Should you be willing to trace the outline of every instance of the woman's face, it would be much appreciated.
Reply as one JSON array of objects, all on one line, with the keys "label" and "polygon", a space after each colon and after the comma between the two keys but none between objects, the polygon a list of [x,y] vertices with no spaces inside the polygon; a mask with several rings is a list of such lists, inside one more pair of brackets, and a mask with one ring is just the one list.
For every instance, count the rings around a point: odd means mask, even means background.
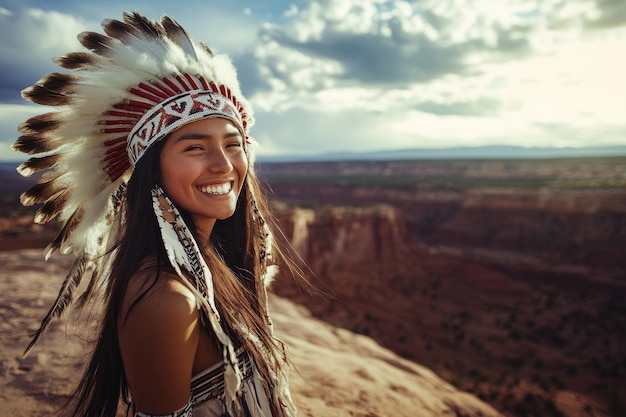
[{"label": "woman's face", "polygon": [[206,233],[210,233],[216,220],[227,218],[234,213],[239,195],[247,172],[248,165],[243,146],[243,139],[239,131],[232,122],[223,118],[216,117],[199,120],[185,125],[171,133],[163,147],[160,156],[161,185],[175,204],[189,212],[194,219],[199,229]]}]

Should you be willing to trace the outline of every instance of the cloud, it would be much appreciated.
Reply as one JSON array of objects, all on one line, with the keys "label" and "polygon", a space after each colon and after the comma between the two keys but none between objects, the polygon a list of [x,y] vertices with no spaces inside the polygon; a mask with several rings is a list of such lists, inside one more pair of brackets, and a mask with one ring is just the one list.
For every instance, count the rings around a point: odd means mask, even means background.
[{"label": "cloud", "polygon": [[10,12],[0,13],[0,37],[4,40],[0,45],[0,54],[2,58],[0,65],[0,71],[3,75],[0,79],[0,101],[5,102],[20,102],[19,91],[34,83],[46,73],[53,71],[57,68],[51,61],[52,57],[61,55],[72,50],[77,50],[80,46],[75,36],[87,28],[86,22],[73,16],[57,12],[45,12],[39,9],[27,9],[14,14]]},{"label": "cloud", "polygon": [[[544,44],[547,14],[539,13],[535,3],[526,1],[507,3],[506,7],[489,2],[472,1],[465,5],[457,1],[446,0],[413,2],[380,0],[316,0],[293,16],[285,25],[267,25],[261,30],[259,46],[246,58],[256,63],[260,77],[254,81],[255,104],[280,111],[295,106],[311,110],[328,108],[328,103],[318,99],[355,89],[368,90],[370,94],[348,94],[354,101],[340,99],[345,109],[366,106],[373,100],[406,109],[413,108],[440,114],[481,115],[498,113],[499,107],[512,105],[495,97],[484,87],[495,80],[488,72],[494,64],[527,58],[536,53],[536,46]],[[399,90],[412,93],[402,95]]]},{"label": "cloud", "polygon": [[284,16],[287,17],[292,17],[297,15],[299,11],[298,7],[294,4],[291,4],[288,9],[284,12]]},{"label": "cloud", "polygon": [[626,25],[626,6],[622,0],[594,0],[596,10],[593,17],[586,19],[585,24],[585,28],[590,30],[607,29],[614,28]]},{"label": "cloud", "polygon": [[598,13],[610,13],[618,2],[607,0],[579,0],[511,1],[500,3],[481,1],[428,0],[416,2],[377,0],[314,0],[284,25],[266,25],[259,34],[260,42],[254,56],[267,82],[273,89],[317,91],[321,88],[358,85],[364,88],[395,88],[418,84],[426,85],[449,75],[473,77],[484,73],[488,65],[513,60],[519,61],[539,54],[550,53],[569,38],[578,36],[576,31],[593,20]]},{"label": "cloud", "polygon": [[[606,20],[615,10],[617,2],[606,0],[524,0],[495,3],[490,1],[432,0],[413,2],[378,0],[315,0],[281,25],[266,25],[261,32],[259,45],[248,59],[258,65],[260,77],[252,91],[253,104],[270,123],[258,123],[261,131],[271,125],[278,132],[270,137],[270,148],[279,151],[294,143],[292,135],[306,136],[311,147],[337,150],[344,141],[331,139],[340,135],[346,142],[373,149],[392,145],[413,147],[435,143],[450,146],[507,143],[534,145],[552,144],[579,146],[587,142],[615,144],[616,132],[626,132],[626,127],[617,110],[626,107],[626,88],[621,80],[626,70],[622,49],[626,38],[625,30],[602,31],[598,29],[622,24],[619,11],[615,22]],[[296,121],[306,132],[297,132],[280,123],[280,116]],[[401,139],[388,140],[389,132]],[[314,123],[303,120],[307,114]]]},{"label": "cloud", "polygon": [[257,124],[254,128],[254,134],[260,144],[259,155],[292,154],[308,155],[321,153],[350,151],[355,152],[399,148],[411,148],[419,146],[418,135],[397,135],[387,126],[395,119],[392,114],[369,112],[365,112],[359,109],[345,110],[341,112],[328,112],[312,113],[302,108],[292,108],[280,114],[272,111],[257,111]]},{"label": "cloud", "polygon": [[[425,83],[449,74],[470,75],[480,70],[477,58],[500,59],[509,56],[518,56],[530,53],[532,36],[536,29],[536,19],[514,19],[509,15],[485,14],[485,10],[468,7],[457,7],[455,2],[447,1],[432,2],[372,1],[347,0],[342,2],[326,0],[311,2],[308,8],[302,11],[286,26],[271,25],[264,28],[260,36],[262,43],[258,53],[262,67],[268,75],[285,81],[289,87],[317,89],[321,81],[315,78],[329,78],[332,84],[361,84],[387,86],[398,86],[410,83]],[[293,74],[306,71],[312,64],[318,67],[318,71],[308,71],[308,82],[302,85],[299,79],[294,79]]]},{"label": "cloud", "polygon": [[416,109],[429,113],[441,115],[454,115],[452,114],[471,116],[484,116],[496,113],[501,106],[501,102],[499,100],[492,98],[482,97],[475,100],[465,102],[456,100],[447,104],[445,101],[433,102],[435,101],[428,101],[420,103],[416,106]]},{"label": "cloud", "polygon": [[325,153],[380,151],[395,149],[439,148],[511,144],[529,147],[579,147],[588,145],[589,137],[600,138],[593,145],[619,145],[623,142],[624,125],[614,124],[596,124],[582,128],[577,128],[566,122],[539,122],[529,124],[524,118],[491,116],[473,117],[451,114],[442,115],[418,110],[409,110],[403,113],[385,112],[367,112],[356,108],[339,112],[322,112],[314,113],[298,108],[292,108],[282,113],[261,111],[257,113],[257,124],[254,128],[255,136],[261,145],[258,151],[260,157],[285,154],[290,155],[310,156]]}]

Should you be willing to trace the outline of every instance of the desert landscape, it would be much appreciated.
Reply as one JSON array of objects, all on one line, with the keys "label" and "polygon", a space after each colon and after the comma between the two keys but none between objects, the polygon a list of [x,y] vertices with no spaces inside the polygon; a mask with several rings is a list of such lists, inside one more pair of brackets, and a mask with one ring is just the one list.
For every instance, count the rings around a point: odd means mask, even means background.
[{"label": "desert landscape", "polygon": [[[594,416],[621,417],[626,410],[626,157],[544,160],[460,160],[262,163],[258,168],[268,187],[282,231],[310,267],[312,283],[320,290],[311,294],[279,278],[275,285],[272,306],[279,336],[290,345],[294,363],[294,396],[303,416]],[[17,197],[33,179],[22,179],[7,165],[0,167],[0,277],[1,350],[0,363],[0,414],[13,416],[50,415],[65,399],[86,352],[67,321],[58,321],[29,358],[20,354],[54,296],[68,261],[61,256],[44,263],[41,249],[56,234],[53,226],[32,225],[33,208],[20,208]]]}]

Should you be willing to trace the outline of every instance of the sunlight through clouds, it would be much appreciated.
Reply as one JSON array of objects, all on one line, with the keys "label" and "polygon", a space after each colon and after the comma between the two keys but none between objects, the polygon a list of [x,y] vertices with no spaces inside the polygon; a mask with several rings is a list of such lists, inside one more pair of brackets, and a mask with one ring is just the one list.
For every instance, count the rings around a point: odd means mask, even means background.
[{"label": "sunlight through clouds", "polygon": [[[495,144],[535,146],[575,146],[624,145],[626,134],[626,83],[622,82],[626,67],[626,11],[621,0],[432,0],[410,1],[378,0],[290,0],[247,2],[236,0],[224,6],[206,5],[192,13],[188,9],[139,0],[135,8],[156,19],[165,12],[180,21],[192,34],[216,50],[229,53],[236,64],[243,89],[257,111],[253,135],[266,141],[259,155],[307,153],[316,154],[357,149],[362,151],[398,148],[472,146]],[[23,104],[18,92],[48,72],[58,70],[49,62],[52,56],[80,49],[75,35],[83,30],[99,30],[98,22],[81,12],[77,0],[66,0],[57,7],[43,6],[40,0],[26,0],[20,8],[0,8],[2,70],[7,76],[0,80],[0,103]],[[0,131],[4,135],[21,121],[2,117]],[[123,9],[100,5],[111,13],[101,16],[119,18]],[[14,139],[2,135],[0,143],[9,143]]]},{"label": "sunlight through clouds", "polygon": [[[264,42],[255,49],[265,76],[282,80],[279,88],[256,93],[253,102],[264,109],[285,112],[292,108],[307,110],[318,123],[331,125],[328,113],[349,112],[359,125],[367,125],[371,140],[355,139],[375,147],[375,138],[383,128],[375,123],[389,127],[401,137],[398,147],[465,146],[506,143],[534,146],[583,146],[591,144],[621,145],[623,140],[615,131],[626,133],[626,126],[618,111],[626,107],[626,93],[621,74],[626,73],[625,40],[620,31],[601,33],[584,31],[585,23],[600,17],[596,5],[586,1],[570,2],[507,1],[497,5],[487,1],[425,1],[419,2],[355,1],[314,1],[293,20],[282,26],[271,25],[264,29]],[[586,128],[595,135],[586,139],[570,132]],[[372,112],[386,112],[387,118],[372,118]],[[320,128],[318,134],[333,134],[331,130]],[[340,140],[335,146],[346,148]]]}]

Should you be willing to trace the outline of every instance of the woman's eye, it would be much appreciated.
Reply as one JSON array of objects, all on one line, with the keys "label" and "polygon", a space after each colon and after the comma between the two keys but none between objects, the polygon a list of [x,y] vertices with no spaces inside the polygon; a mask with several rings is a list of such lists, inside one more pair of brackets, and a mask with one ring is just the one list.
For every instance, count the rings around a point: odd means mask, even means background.
[{"label": "woman's eye", "polygon": [[193,145],[186,147],[185,150],[186,151],[202,150],[203,149],[202,146],[198,145]]},{"label": "woman's eye", "polygon": [[232,142],[227,145],[229,147],[240,147],[242,146],[242,142],[240,141],[234,141],[236,142]]}]

